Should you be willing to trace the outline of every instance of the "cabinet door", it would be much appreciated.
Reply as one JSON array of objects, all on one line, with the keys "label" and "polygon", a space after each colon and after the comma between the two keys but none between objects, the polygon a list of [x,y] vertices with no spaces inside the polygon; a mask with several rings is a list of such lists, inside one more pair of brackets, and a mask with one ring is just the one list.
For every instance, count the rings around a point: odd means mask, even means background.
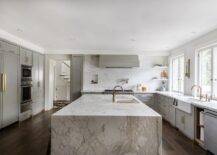
[{"label": "cabinet door", "polygon": [[176,112],[176,127],[189,138],[192,139],[194,139],[194,116],[192,112],[192,114],[188,114],[182,111],[177,109]]},{"label": "cabinet door", "polygon": [[181,111],[177,109],[176,112],[176,126],[180,131],[184,132],[185,124],[185,116],[184,112]]},{"label": "cabinet door", "polygon": [[16,54],[14,54],[10,52],[6,52],[8,53],[4,53],[4,72],[7,78],[7,79],[5,82],[6,86],[6,90],[3,93],[3,106],[2,111],[3,124],[2,122],[3,127],[15,122],[18,121],[19,110],[18,93],[18,74],[19,56]]},{"label": "cabinet door", "polygon": [[[0,128],[2,128],[2,116],[3,110],[2,112],[3,108],[3,104],[2,103],[3,101],[2,96],[3,98],[2,85],[2,79],[1,78],[3,77],[0,76],[0,89],[1,87],[0,92]],[[1,54],[1,48],[0,50],[0,74],[2,75],[4,71],[3,69],[3,65],[4,61],[3,63],[4,56],[2,52]]]},{"label": "cabinet door", "polygon": [[33,54],[32,56],[33,52],[27,49],[21,48],[20,49],[20,60],[21,64],[26,65],[32,66],[33,56]]},{"label": "cabinet door", "polygon": [[25,65],[26,63],[26,56],[25,52],[21,47],[20,49],[20,63],[21,65]]},{"label": "cabinet door", "polygon": [[[37,53],[33,53],[33,60],[32,75],[33,90],[32,88],[33,92],[32,93],[32,98],[34,103],[38,101],[39,99],[39,91],[38,87],[39,75],[38,77],[39,73],[39,66],[38,68],[39,64],[38,66],[39,60],[38,55]],[[33,103],[33,110],[35,106]]]},{"label": "cabinet door", "polygon": [[39,54],[39,95],[40,105],[41,109],[44,109],[44,55]]},{"label": "cabinet door", "polygon": [[169,120],[167,121],[169,121],[171,125],[175,126],[176,124],[176,114],[175,116],[176,112],[175,106],[174,108],[170,103],[169,108],[169,117],[168,115]]},{"label": "cabinet door", "polygon": [[194,113],[192,108],[192,113],[191,114],[185,113],[185,128],[184,132],[186,136],[193,140],[194,138]]},{"label": "cabinet door", "polygon": [[38,53],[33,53],[33,71],[32,69],[33,77],[33,115],[34,115],[40,112],[44,109],[44,59],[43,55],[42,55]]},{"label": "cabinet door", "polygon": [[32,63],[33,59],[32,61],[33,57],[33,52],[29,50],[26,50],[26,56],[27,62],[26,60],[26,65],[32,66]]}]

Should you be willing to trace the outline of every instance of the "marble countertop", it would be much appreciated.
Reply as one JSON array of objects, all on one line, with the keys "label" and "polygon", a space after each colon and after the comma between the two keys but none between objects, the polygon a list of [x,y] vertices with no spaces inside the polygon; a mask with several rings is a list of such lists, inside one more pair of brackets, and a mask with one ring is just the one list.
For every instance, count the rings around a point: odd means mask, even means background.
[{"label": "marble countertop", "polygon": [[112,95],[92,94],[85,94],[87,95],[82,95],[81,97],[65,107],[52,115],[55,116],[131,116],[152,117],[161,117],[159,114],[133,96],[131,95],[125,95],[138,101],[138,103],[113,103],[112,100]]},{"label": "marble countertop", "polygon": [[[207,109],[212,110],[217,112],[217,101],[213,100],[212,100],[209,102],[200,101],[195,99],[193,99],[193,97],[189,95],[185,95],[178,93],[167,91],[148,91],[146,92],[134,91],[133,94],[158,94],[173,98],[183,102],[188,103],[194,106]],[[86,92],[90,92],[94,93],[94,91],[88,91]]]},{"label": "marble countertop", "polygon": [[188,103],[194,106],[202,108],[207,109],[214,111],[216,111],[217,113],[217,101],[213,100],[212,100],[209,102],[201,101],[193,98],[192,96],[180,94],[181,93],[167,92],[156,92],[159,94],[169,97],[182,101],[186,103]]}]

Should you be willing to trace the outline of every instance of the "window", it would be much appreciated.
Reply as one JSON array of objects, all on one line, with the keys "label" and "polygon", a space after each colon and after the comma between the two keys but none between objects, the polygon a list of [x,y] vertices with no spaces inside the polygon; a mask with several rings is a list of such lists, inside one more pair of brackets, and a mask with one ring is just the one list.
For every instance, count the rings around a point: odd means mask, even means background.
[{"label": "window", "polygon": [[184,92],[184,56],[182,56],[184,55],[173,58],[171,64],[172,62],[172,80],[171,78],[172,83],[171,81],[172,87],[172,91],[182,93]]},{"label": "window", "polygon": [[212,95],[215,99],[217,96],[217,47],[209,47],[211,48],[204,49],[199,51],[198,56],[198,85],[200,85],[202,89],[202,93],[203,95],[207,94],[208,95]]}]

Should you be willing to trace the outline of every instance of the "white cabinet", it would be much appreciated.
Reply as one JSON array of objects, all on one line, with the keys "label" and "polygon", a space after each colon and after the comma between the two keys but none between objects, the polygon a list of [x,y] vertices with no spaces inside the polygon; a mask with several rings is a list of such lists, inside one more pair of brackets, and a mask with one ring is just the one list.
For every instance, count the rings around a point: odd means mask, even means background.
[{"label": "white cabinet", "polygon": [[[0,83],[1,87],[0,94],[0,128],[7,126],[17,121],[18,121],[19,113],[19,106],[18,87],[18,77],[19,61],[18,48],[10,48],[15,46],[14,45],[10,46],[7,46],[8,42],[7,44],[4,44],[4,52],[1,47],[0,51],[0,74],[1,72]],[[1,46],[2,48],[2,43]]]},{"label": "white cabinet", "polygon": [[23,66],[24,65],[32,66],[32,62],[33,56],[32,57],[33,52],[27,49],[21,47],[20,50],[20,62]]},{"label": "white cabinet", "polygon": [[169,102],[168,115],[168,123],[169,121],[171,125],[175,126],[176,124],[176,109],[174,105],[173,106],[174,100],[173,98],[169,98],[168,101],[169,101],[168,104]]},{"label": "white cabinet", "polygon": [[162,116],[164,118],[162,119],[169,120],[169,108],[170,110],[169,98],[165,96],[160,95],[158,98],[159,102],[158,100],[158,104],[159,108],[158,106],[159,112]]},{"label": "white cabinet", "polygon": [[0,41],[0,50],[3,52],[10,52],[15,54],[19,54],[19,47],[15,45],[4,41]]},{"label": "white cabinet", "polygon": [[194,114],[193,112],[190,114],[184,112],[178,109],[176,109],[176,127],[182,132],[189,138],[193,140],[194,138]]},{"label": "white cabinet", "polygon": [[174,100],[173,98],[164,96],[162,95],[156,95],[156,97],[155,102],[157,103],[156,105],[158,106],[157,111],[162,115],[163,119],[167,120],[169,123],[175,127],[176,127],[188,137],[191,139],[194,139],[194,112],[193,108],[190,104],[180,101]]},{"label": "white cabinet", "polygon": [[32,98],[33,102],[32,107],[32,111],[33,115],[34,115],[40,112],[44,109],[44,56],[38,53],[34,52],[33,53],[33,66],[32,71],[33,89]]}]

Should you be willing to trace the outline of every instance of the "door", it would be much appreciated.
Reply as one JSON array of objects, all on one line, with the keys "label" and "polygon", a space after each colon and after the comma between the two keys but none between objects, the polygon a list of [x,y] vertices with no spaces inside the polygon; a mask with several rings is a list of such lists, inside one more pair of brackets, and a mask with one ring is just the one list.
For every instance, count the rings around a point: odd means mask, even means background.
[{"label": "door", "polygon": [[18,121],[19,111],[18,92],[18,71],[19,57],[18,55],[13,53],[8,52],[3,54],[3,73],[4,73],[6,77],[5,82],[5,91],[3,91],[2,96],[3,94],[2,115],[2,127],[4,127],[8,125],[17,121]]}]

